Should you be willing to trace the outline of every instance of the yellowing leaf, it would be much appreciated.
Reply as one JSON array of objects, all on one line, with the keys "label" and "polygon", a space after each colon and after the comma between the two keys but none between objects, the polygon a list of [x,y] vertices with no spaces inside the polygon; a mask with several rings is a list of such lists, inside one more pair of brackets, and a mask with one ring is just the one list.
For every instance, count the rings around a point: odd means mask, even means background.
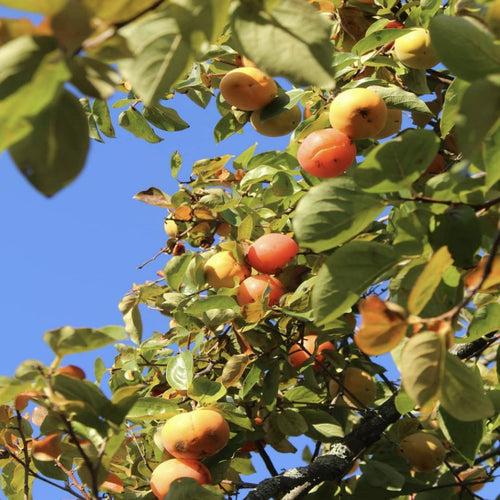
[{"label": "yellowing leaf", "polygon": [[[476,267],[467,273],[464,279],[465,284],[468,289],[474,289],[479,286],[483,277],[489,256],[484,256],[480,261]],[[486,290],[500,284],[500,255],[496,255],[493,261],[491,269],[485,281],[481,286],[480,290]]]},{"label": "yellowing leaf", "polygon": [[230,358],[226,364],[221,375],[220,382],[226,387],[237,385],[244,372],[250,361],[249,355],[243,354],[239,355],[235,355]]},{"label": "yellowing leaf", "polygon": [[413,314],[419,314],[431,298],[442,278],[443,274],[454,261],[450,254],[447,247],[444,246],[437,250],[434,254],[417,279],[408,297],[408,310]]},{"label": "yellowing leaf", "polygon": [[446,350],[444,338],[438,334],[433,332],[424,332],[413,336],[407,343],[403,350],[401,363],[402,369],[401,376],[404,389],[417,405],[423,407],[438,397],[442,379],[443,379]]},{"label": "yellowing leaf", "polygon": [[407,324],[400,308],[393,304],[384,302],[377,295],[370,295],[359,305],[362,321],[360,329],[355,333],[354,340],[358,347],[365,353],[369,355],[379,355],[390,351],[396,347],[404,337],[407,329]]},{"label": "yellowing leaf", "polygon": [[192,211],[191,207],[190,207],[186,205],[183,205],[175,209],[174,216],[175,219],[183,221],[190,221],[192,218],[193,211]]}]

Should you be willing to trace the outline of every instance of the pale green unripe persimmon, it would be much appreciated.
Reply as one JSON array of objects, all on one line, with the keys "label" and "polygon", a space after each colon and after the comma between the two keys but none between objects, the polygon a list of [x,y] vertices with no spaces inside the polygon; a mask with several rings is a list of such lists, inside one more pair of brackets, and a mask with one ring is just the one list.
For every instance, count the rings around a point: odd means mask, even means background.
[{"label": "pale green unripe persimmon", "polygon": [[252,113],[250,120],[252,125],[256,131],[265,136],[274,137],[282,136],[291,133],[301,121],[301,112],[299,106],[294,106],[293,108],[287,109],[276,115],[266,119],[261,119],[262,110],[257,110]]},{"label": "pale green unripe persimmon", "polygon": [[423,28],[415,28],[408,33],[396,39],[394,43],[394,51],[397,58],[406,66],[410,68],[423,70],[431,68],[439,62],[437,55],[431,43],[431,39],[429,31]]}]

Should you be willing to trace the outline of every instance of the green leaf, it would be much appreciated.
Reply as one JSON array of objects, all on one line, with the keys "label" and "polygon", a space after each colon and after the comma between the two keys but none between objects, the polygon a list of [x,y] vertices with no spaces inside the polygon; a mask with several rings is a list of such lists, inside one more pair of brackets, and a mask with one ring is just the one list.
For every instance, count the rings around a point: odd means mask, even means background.
[{"label": "green leaf", "polygon": [[97,329],[85,328],[75,328],[68,326],[49,331],[44,334],[44,340],[56,354],[60,356],[93,350],[115,343],[126,338],[126,333],[124,328],[119,326],[108,326]]},{"label": "green leaf", "polygon": [[191,387],[188,392],[188,396],[202,405],[208,405],[214,403],[226,395],[226,388],[220,383],[209,379],[205,377],[199,377],[194,379]]},{"label": "green leaf", "polygon": [[463,206],[459,207],[451,207],[445,213],[435,216],[434,223],[434,227],[430,235],[429,240],[434,248],[438,248],[446,245],[456,265],[461,268],[469,268],[473,266],[473,258],[481,243],[481,234],[480,221],[476,216],[475,211],[470,207]]},{"label": "green leaf", "polygon": [[411,397],[403,390],[400,390],[397,395],[395,399],[395,404],[396,408],[401,415],[403,415],[413,410],[415,406],[415,404]]},{"label": "green leaf", "polygon": [[260,183],[266,181],[270,181],[279,170],[277,168],[265,165],[261,165],[247,172],[241,180],[240,183],[240,188],[244,189],[255,184]]},{"label": "green leaf", "polygon": [[147,106],[154,104],[188,72],[193,58],[198,50],[215,40],[224,26],[229,3],[229,0],[179,0],[175,3],[170,3],[161,11],[144,17],[142,21],[129,24],[119,31],[127,39],[135,57],[130,60],[125,60],[118,64],[121,70],[136,92]]},{"label": "green leaf", "polygon": [[406,34],[411,33],[411,29],[395,29],[390,28],[384,29],[369,34],[357,42],[352,48],[352,52],[360,55],[386,44]]},{"label": "green leaf", "polygon": [[188,306],[185,310],[186,313],[194,316],[201,317],[206,312],[215,309],[231,309],[236,312],[240,312],[240,307],[232,296],[214,295],[204,298],[200,298]]},{"label": "green leaf", "polygon": [[132,341],[139,345],[142,340],[143,326],[142,319],[138,305],[139,304],[139,300],[137,296],[133,294],[129,294],[124,297],[119,304],[119,309],[122,314],[126,332]]},{"label": "green leaf", "polygon": [[285,436],[299,436],[305,433],[308,428],[308,424],[304,418],[297,410],[293,409],[286,409],[276,415],[276,422],[279,429]]},{"label": "green leaf", "polygon": [[332,255],[328,257],[318,273],[316,282],[313,288],[312,297],[312,304],[316,325],[322,326],[337,318],[342,314],[349,311],[351,307],[368,287],[376,283],[398,263],[399,257],[392,247],[375,242],[367,241],[351,241],[340,248]]},{"label": "green leaf", "polygon": [[115,137],[115,132],[112,124],[111,117],[108,106],[107,101],[99,99],[96,99],[92,106],[92,111],[95,117],[97,125],[102,133],[108,137],[113,138]]},{"label": "green leaf", "polygon": [[162,130],[169,131],[178,131],[183,130],[189,127],[189,124],[180,117],[176,110],[158,104],[151,106],[145,108],[143,113],[145,118],[151,123]]},{"label": "green leaf", "polygon": [[341,425],[334,417],[324,410],[314,409],[310,409],[301,409],[300,413],[307,423],[309,428],[306,434],[313,439],[324,441],[329,440],[333,440],[336,438],[343,437],[344,433]]},{"label": "green leaf", "polygon": [[40,192],[49,197],[55,194],[74,180],[84,167],[89,147],[89,130],[87,118],[81,105],[77,98],[67,91],[62,91],[52,106],[48,107],[33,120],[34,130],[27,136],[12,146],[9,151],[16,165],[31,184]]},{"label": "green leaf", "polygon": [[459,78],[470,81],[482,78],[490,74],[497,73],[500,66],[500,46],[496,45],[493,35],[478,21],[470,17],[460,16],[449,16],[441,15],[436,17],[431,21],[430,28],[432,43],[438,55],[440,61],[446,66]]},{"label": "green leaf", "polygon": [[498,325],[500,325],[500,302],[494,302],[481,307],[476,310],[468,328],[467,335],[461,339],[457,339],[457,341],[463,340],[465,342],[470,342],[479,338],[498,329]]},{"label": "green leaf", "polygon": [[266,10],[259,0],[249,0],[239,4],[232,13],[231,24],[237,48],[265,71],[274,76],[284,76],[296,85],[314,85],[325,88],[334,86],[334,82],[331,74],[332,56],[332,45],[330,39],[331,27],[327,20],[318,14],[313,7],[302,0],[278,0]]},{"label": "green leaf", "polygon": [[104,375],[106,372],[106,367],[101,357],[97,357],[94,362],[94,374],[97,384],[100,384]]},{"label": "green leaf", "polygon": [[498,123],[491,133],[487,136],[482,145],[482,161],[486,172],[485,189],[491,189],[500,179],[500,170],[498,166],[500,163],[500,126]]},{"label": "green leaf", "polygon": [[407,305],[409,312],[416,315],[420,313],[428,302],[432,297],[443,277],[444,272],[452,265],[453,259],[450,254],[447,247],[444,246],[435,252],[417,279],[409,295]]},{"label": "green leaf", "polygon": [[384,193],[395,191],[410,187],[415,180],[423,173],[437,154],[439,146],[439,138],[430,130],[408,130],[393,140],[377,146],[368,153],[363,161],[354,170],[354,179],[361,188],[369,192]]},{"label": "green leaf", "polygon": [[180,170],[182,166],[182,157],[179,151],[174,151],[171,156],[170,164],[171,174],[174,179],[177,179]]},{"label": "green leaf", "polygon": [[434,332],[420,332],[410,338],[403,348],[401,362],[401,373],[402,383],[405,391],[418,406],[424,406],[438,397],[439,391],[443,381],[446,351],[444,339]]},{"label": "green leaf", "polygon": [[68,65],[72,73],[71,82],[74,85],[84,94],[88,96],[103,99],[109,98],[115,91],[116,86],[120,84],[121,80],[119,76],[109,65],[95,59],[84,57],[76,57],[68,60]]},{"label": "green leaf", "polygon": [[314,187],[302,198],[297,207],[293,222],[293,227],[297,239],[301,246],[320,252],[339,246],[355,236],[368,226],[384,209],[385,203],[380,197],[367,194],[359,190],[352,180],[346,177],[341,177],[325,181]]},{"label": "green leaf", "polygon": [[447,353],[443,383],[441,388],[440,403],[451,416],[460,421],[470,422],[490,417],[494,414],[494,408],[492,403],[485,393],[482,380],[477,370],[470,368],[461,361],[454,355]]},{"label": "green leaf", "polygon": [[164,498],[164,500],[223,500],[224,496],[221,494],[216,493],[201,486],[194,479],[188,478],[180,478],[172,482],[169,488],[168,493]]},{"label": "green leaf", "polygon": [[247,374],[242,383],[242,387],[240,391],[240,397],[245,398],[256,384],[258,384],[262,373],[262,369],[255,364],[253,364]]},{"label": "green leaf", "polygon": [[483,141],[494,128],[499,127],[500,123],[498,115],[498,109],[500,109],[500,76],[497,76],[474,82],[466,89],[460,104],[460,109],[456,119],[456,123],[455,127],[456,131],[458,144],[461,150],[467,158],[472,159],[475,154],[483,148]]},{"label": "green leaf", "polygon": [[231,112],[226,114],[219,120],[214,128],[214,138],[217,143],[227,138],[235,133],[240,131],[243,127],[246,121],[241,121]]},{"label": "green leaf", "polygon": [[468,422],[464,422],[456,419],[449,414],[443,407],[440,407],[439,412],[440,424],[440,428],[444,433],[446,438],[453,443],[454,448],[472,465],[484,434],[484,422],[480,420]]},{"label": "green leaf", "polygon": [[290,389],[284,393],[284,397],[289,401],[295,403],[320,403],[323,397],[304,386],[295,386]]},{"label": "green leaf", "polygon": [[119,125],[137,137],[145,140],[151,143],[157,143],[163,140],[156,134],[142,114],[131,106],[127,111],[120,113],[119,118]]},{"label": "green leaf", "polygon": [[391,85],[387,86],[370,86],[368,88],[374,91],[382,97],[388,108],[395,108],[403,110],[420,112],[428,115],[432,114],[426,103],[416,96],[414,93],[406,91],[395,85]]},{"label": "green leaf", "polygon": [[164,269],[165,276],[170,287],[175,291],[179,291],[183,284],[184,277],[190,262],[194,256],[192,253],[187,253],[180,256],[175,256],[170,259]]},{"label": "green leaf", "polygon": [[363,477],[373,486],[396,491],[400,491],[405,482],[405,477],[389,464],[376,460],[372,459],[360,467],[363,473]]},{"label": "green leaf", "polygon": [[187,390],[190,388],[193,378],[193,354],[189,351],[183,351],[183,352],[169,359],[166,371],[166,377],[170,386],[178,390]]},{"label": "green leaf", "polygon": [[458,116],[461,101],[465,92],[469,88],[470,83],[458,78],[455,78],[447,90],[445,96],[440,123],[441,137],[443,138],[448,135],[455,125],[457,116]]},{"label": "green leaf", "polygon": [[127,419],[135,421],[165,420],[175,415],[178,411],[179,407],[177,401],[170,401],[162,398],[150,397],[140,397],[134,404],[127,414]]},{"label": "green leaf", "polygon": [[[63,84],[70,75],[62,54],[56,47],[56,43],[54,39],[47,37],[32,38],[24,36],[15,39],[0,47],[0,146],[0,152],[29,134],[33,129],[32,119],[48,106],[53,103]],[[36,130],[47,135],[48,131]]]}]

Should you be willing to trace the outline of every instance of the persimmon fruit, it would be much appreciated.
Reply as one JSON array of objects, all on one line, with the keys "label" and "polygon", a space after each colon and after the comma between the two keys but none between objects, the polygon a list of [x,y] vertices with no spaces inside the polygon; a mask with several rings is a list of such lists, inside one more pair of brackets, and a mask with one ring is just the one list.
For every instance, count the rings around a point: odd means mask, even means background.
[{"label": "persimmon fruit", "polygon": [[325,361],[325,356],[322,354],[327,351],[335,351],[336,347],[332,342],[328,341],[323,342],[317,346],[317,335],[310,335],[304,336],[301,342],[298,342],[292,345],[288,352],[288,361],[293,367],[298,368],[308,361],[312,357],[314,357],[316,367],[319,368],[319,365]]},{"label": "persimmon fruit", "polygon": [[251,114],[250,121],[254,129],[262,135],[270,137],[276,137],[286,135],[292,132],[299,125],[302,115],[299,106],[295,106],[290,109],[286,109],[281,112],[280,113],[266,119],[262,119],[262,110],[256,110]]},{"label": "persimmon fruit", "polygon": [[150,481],[151,490],[158,500],[163,500],[168,493],[171,485],[175,480],[183,478],[192,478],[201,485],[211,483],[211,477],[210,472],[206,466],[197,460],[181,459],[174,458],[165,461],[161,463],[153,470]]},{"label": "persimmon fruit", "polygon": [[57,369],[56,374],[60,375],[64,375],[82,380],[84,380],[86,377],[84,370],[79,367],[75,365],[66,365],[68,366],[64,366]]},{"label": "persimmon fruit", "polygon": [[388,137],[400,131],[402,122],[402,110],[395,108],[387,108],[387,117],[386,122],[382,130],[377,134],[376,138],[380,139]]},{"label": "persimmon fruit", "polygon": [[166,451],[176,458],[191,459],[200,459],[211,456],[225,447],[229,439],[229,425],[222,415],[217,411],[206,408],[201,408],[193,411],[179,414],[169,419],[164,425],[161,431],[161,437],[163,445]]},{"label": "persimmon fruit", "polygon": [[432,471],[441,465],[445,458],[446,450],[441,441],[435,435],[425,432],[417,432],[410,435],[401,440],[400,445],[401,451],[403,455],[413,468],[418,471],[425,472]]},{"label": "persimmon fruit", "polygon": [[249,270],[245,264],[238,262],[230,251],[221,251],[210,257],[206,262],[204,266],[205,277],[208,284],[214,288],[230,288],[237,285],[246,278],[250,274]]},{"label": "persimmon fruit", "polygon": [[260,272],[268,274],[273,274],[280,270],[296,256],[299,250],[299,246],[290,236],[279,233],[270,233],[264,235],[259,238],[249,247],[246,258],[249,265],[253,268]]},{"label": "persimmon fruit", "polygon": [[383,99],[375,91],[365,88],[356,88],[343,91],[335,97],[330,106],[329,117],[332,127],[342,132],[352,139],[359,139],[375,137],[380,133],[386,124],[387,116],[387,108]]},{"label": "persimmon fruit", "polygon": [[413,28],[410,32],[403,35],[396,39],[394,43],[394,52],[397,58],[406,66],[410,68],[422,70],[429,69],[436,65],[439,61],[435,51],[432,45],[429,31],[423,28]]},{"label": "persimmon fruit", "polygon": [[304,170],[311,175],[320,178],[331,178],[336,177],[344,173],[353,162],[356,156],[356,148],[351,139],[344,133],[331,128],[330,129],[318,130],[311,133],[306,137],[298,149],[297,156],[299,163]]},{"label": "persimmon fruit", "polygon": [[344,389],[343,399],[352,406],[359,407],[369,406],[376,398],[377,389],[376,384],[372,376],[365,371],[356,367],[347,367],[340,376],[341,380],[341,386],[336,380],[332,379],[329,382],[329,391],[332,398],[338,395]]},{"label": "persimmon fruit", "polygon": [[278,90],[277,86],[272,78],[258,68],[250,67],[241,67],[230,71],[223,77],[220,83],[220,91],[225,100],[231,105],[241,110],[248,111],[254,111],[262,108],[271,102],[277,94]]},{"label": "persimmon fruit", "polygon": [[266,274],[258,274],[260,275],[251,276],[247,278],[239,285],[237,293],[237,300],[240,306],[243,306],[261,300],[268,291],[267,302],[270,307],[271,306],[278,304],[280,298],[285,292],[283,285],[277,278]]}]

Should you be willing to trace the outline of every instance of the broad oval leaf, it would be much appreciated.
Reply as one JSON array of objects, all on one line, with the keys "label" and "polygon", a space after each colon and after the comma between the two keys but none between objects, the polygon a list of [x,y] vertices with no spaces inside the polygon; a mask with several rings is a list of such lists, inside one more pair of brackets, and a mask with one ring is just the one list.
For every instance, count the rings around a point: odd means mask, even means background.
[{"label": "broad oval leaf", "polygon": [[496,45],[493,35],[478,21],[466,16],[449,16],[441,15],[436,17],[431,21],[430,28],[432,43],[441,62],[445,65],[458,77],[470,81],[482,78],[490,74],[498,72],[500,65],[500,46]]},{"label": "broad oval leaf", "polygon": [[205,377],[199,377],[194,379],[192,384],[188,392],[188,396],[192,399],[203,405],[208,405],[217,401],[226,395],[226,388],[219,382],[213,381]]},{"label": "broad oval leaf", "polygon": [[278,0],[272,3],[272,7],[265,9],[260,0],[250,0],[240,3],[232,13],[231,23],[235,40],[241,51],[261,68],[274,76],[284,76],[297,85],[308,84],[324,87],[333,87],[334,81],[331,75],[332,55],[332,45],[330,39],[330,24],[316,12],[314,8],[302,0]]},{"label": "broad oval leaf", "polygon": [[33,131],[23,139],[12,146],[9,151],[16,165],[31,184],[39,191],[47,196],[52,196],[75,179],[84,167],[89,147],[89,131],[87,119],[80,103],[72,94],[64,90],[50,107],[46,109],[33,120]]},{"label": "broad oval leaf", "polygon": [[409,187],[425,170],[437,154],[439,146],[439,139],[431,130],[408,130],[395,139],[375,147],[367,154],[363,162],[358,165],[354,172],[354,178],[359,186],[366,191],[376,193],[384,193],[396,191]]},{"label": "broad oval leaf", "polygon": [[368,88],[374,91],[382,97],[387,106],[387,107],[410,111],[415,111],[429,115],[432,114],[426,103],[419,98],[413,93],[405,90],[395,85],[391,85],[387,86],[370,86]]},{"label": "broad oval leaf", "polygon": [[[29,120],[37,115],[54,101],[64,82],[70,75],[68,68],[64,62],[62,53],[58,50],[54,39],[47,37],[41,37],[33,38],[25,36],[14,39],[0,47],[0,112],[1,131],[0,138],[0,151],[20,140],[33,130],[33,125]],[[36,131],[43,134],[49,133],[43,129]]]},{"label": "broad oval leaf", "polygon": [[160,420],[167,419],[179,412],[177,402],[155,397],[142,397],[135,402],[133,406],[129,411],[126,418],[134,421],[141,420],[139,421]]},{"label": "broad oval leaf", "polygon": [[482,380],[477,369],[471,369],[455,356],[447,352],[445,364],[444,377],[440,395],[440,403],[451,416],[460,421],[470,422],[479,420],[490,417],[494,414],[494,408],[492,403],[485,393]]},{"label": "broad oval leaf", "polygon": [[383,210],[386,204],[380,197],[361,192],[352,179],[343,177],[323,182],[313,188],[302,198],[297,207],[293,222],[293,228],[297,239],[301,246],[310,248],[318,253],[338,246],[355,236],[368,226]]},{"label": "broad oval leaf", "polygon": [[52,349],[56,354],[60,356],[93,350],[100,348],[126,338],[127,336],[124,328],[119,326],[107,326],[99,329],[83,328],[75,328],[66,326],[55,330],[51,330],[45,333],[44,340]]},{"label": "broad oval leaf", "polygon": [[318,273],[312,294],[312,305],[315,318],[315,322],[318,326],[325,325],[349,310],[363,292],[370,286],[375,284],[398,263],[399,257],[392,247],[375,242],[367,241],[352,241],[339,248],[334,254],[328,257]]},{"label": "broad oval leaf", "polygon": [[444,273],[453,264],[453,259],[450,254],[447,247],[443,246],[437,251],[433,255],[417,279],[408,297],[408,310],[413,314],[419,314],[431,298],[442,279]]},{"label": "broad oval leaf", "polygon": [[190,351],[183,351],[183,352],[169,359],[166,371],[166,377],[170,386],[178,390],[187,390],[190,388],[193,378],[194,367],[193,356]]},{"label": "broad oval leaf", "polygon": [[401,366],[401,371],[402,383],[405,391],[413,400],[418,405],[422,407],[431,402],[438,397],[442,382],[444,373],[446,349],[444,338],[434,332],[422,332],[415,335],[407,342],[402,351]]}]

